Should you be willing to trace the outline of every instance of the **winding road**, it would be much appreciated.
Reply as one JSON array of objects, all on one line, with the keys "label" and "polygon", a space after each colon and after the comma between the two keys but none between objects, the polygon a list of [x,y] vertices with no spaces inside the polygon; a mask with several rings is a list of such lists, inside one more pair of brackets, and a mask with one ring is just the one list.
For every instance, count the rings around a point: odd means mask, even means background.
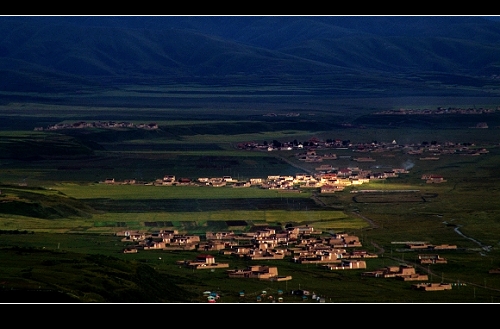
[{"label": "winding road", "polygon": [[[479,241],[465,235],[459,230],[460,226],[457,226],[454,231],[465,238],[473,241],[479,245],[483,251],[487,252],[491,251],[491,246],[487,246],[483,244]],[[358,212],[353,212],[351,213],[363,219],[369,223],[371,229],[375,229],[379,227],[374,221]],[[438,275],[430,270],[430,266],[423,266],[417,263],[414,263],[415,266],[425,272],[432,277],[433,276],[439,277]],[[500,289],[496,289],[475,283],[460,281],[463,283],[473,286],[479,287],[485,289],[496,291],[500,291]],[[376,254],[384,254],[385,250],[380,246],[376,243],[372,241],[371,244],[377,249]],[[401,261],[401,259],[394,257],[387,257],[396,261]],[[448,279],[448,281],[456,281],[458,280],[452,279]]]}]

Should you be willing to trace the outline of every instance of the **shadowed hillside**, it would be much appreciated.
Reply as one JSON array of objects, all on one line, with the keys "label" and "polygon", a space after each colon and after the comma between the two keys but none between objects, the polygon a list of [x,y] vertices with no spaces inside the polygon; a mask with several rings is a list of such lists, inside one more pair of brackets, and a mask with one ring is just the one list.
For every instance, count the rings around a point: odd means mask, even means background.
[{"label": "shadowed hillside", "polygon": [[326,16],[322,17],[280,16],[178,17],[174,16],[126,17],[35,17],[0,17],[0,71],[5,78],[0,84],[0,91],[35,91],[44,93],[54,91],[83,93],[94,88],[117,88],[124,85],[199,84],[220,87],[240,85],[281,85],[287,88],[308,87],[327,95],[412,95],[416,94],[479,95],[496,95],[493,89],[498,83],[500,48],[500,22],[472,16],[442,17]]},{"label": "shadowed hillside", "polygon": [[185,278],[180,279],[174,276],[160,273],[148,265],[135,262],[129,262],[108,256],[98,255],[88,255],[70,252],[44,250],[33,248],[12,247],[0,249],[0,257],[5,266],[14,262],[19,266],[23,268],[19,276],[15,275],[11,276],[3,275],[4,285],[8,283],[12,288],[7,290],[0,287],[0,302],[5,303],[141,303],[176,303],[189,302],[194,295],[178,286],[181,281],[186,282]]}]

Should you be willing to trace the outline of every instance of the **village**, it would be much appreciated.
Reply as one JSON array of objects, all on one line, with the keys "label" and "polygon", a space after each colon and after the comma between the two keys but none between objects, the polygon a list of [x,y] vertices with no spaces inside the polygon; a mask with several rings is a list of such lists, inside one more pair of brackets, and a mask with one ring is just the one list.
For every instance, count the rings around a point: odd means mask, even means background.
[{"label": "village", "polygon": [[[314,264],[320,268],[330,271],[343,270],[361,270],[363,276],[379,278],[393,278],[406,281],[420,281],[412,289],[431,291],[451,289],[451,285],[443,283],[428,283],[429,279],[428,274],[418,273],[415,267],[409,265],[389,266],[372,271],[366,271],[368,259],[380,257],[377,253],[371,253],[362,249],[362,243],[358,237],[347,233],[325,234],[309,226],[286,227],[283,231],[265,227],[254,232],[240,233],[230,232],[206,232],[205,236],[180,234],[177,230],[161,230],[152,233],[125,231],[117,233],[128,245],[122,252],[133,253],[152,250],[190,250],[199,252],[194,259],[179,261],[178,265],[195,270],[214,269],[225,269],[228,278],[239,278],[278,281],[289,281],[293,277],[280,275],[276,266],[253,265],[242,269],[229,269],[230,264],[217,262],[213,253],[226,256],[242,258],[257,262],[268,260],[286,260],[301,264]],[[200,177],[195,180],[180,178],[170,174],[147,184],[157,186],[203,186],[240,188],[254,186],[267,189],[278,189],[288,192],[300,193],[302,188],[319,188],[319,193],[332,193],[343,191],[346,186],[366,184],[372,179],[388,179],[409,173],[408,168],[394,168],[380,172],[375,172],[357,167],[336,168],[330,165],[322,164],[315,168],[316,173],[299,173],[294,176],[269,176],[265,178],[252,178],[247,181],[236,180],[229,176],[212,178]],[[447,260],[434,252],[441,250],[456,249],[456,246],[442,245],[432,245],[425,243],[409,243],[404,247],[408,250],[431,252],[418,255],[419,263],[423,265],[438,264],[446,264]],[[297,155],[306,161],[319,162],[323,160],[316,152],[317,146]],[[447,182],[441,175],[425,174],[420,178],[428,183],[442,183]],[[111,184],[137,184],[134,180],[117,182],[113,179],[107,179],[100,183]],[[371,157],[355,157],[356,162],[372,162]],[[328,152],[323,158],[335,160],[337,155]],[[431,148],[435,153],[439,150]],[[465,151],[462,147],[460,153]]]},{"label": "village", "polygon": [[[300,188],[319,188],[319,193],[331,193],[343,191],[348,186],[368,183],[372,180],[382,180],[397,177],[401,174],[407,174],[414,165],[413,161],[407,161],[402,167],[382,169],[378,166],[363,169],[359,166],[335,167],[331,164],[320,164],[311,172],[298,173],[294,176],[290,175],[272,175],[264,178],[260,177],[251,178],[247,180],[238,180],[230,176],[214,177],[199,177],[195,179],[173,175],[166,175],[152,182],[139,182],[134,179],[117,181],[113,178],[107,178],[101,183],[112,184],[141,184],[159,186],[206,186],[219,187],[228,186],[236,188],[255,186],[266,189],[276,189],[300,192]],[[488,153],[485,148],[475,149],[473,144],[469,145],[450,143],[442,145],[435,143],[426,143],[419,145],[410,145],[400,146],[394,141],[388,145],[383,143],[377,144],[373,143],[367,144],[347,145],[355,152],[390,152],[396,150],[401,150],[411,155],[420,155],[418,159],[422,161],[431,160],[439,160],[439,155],[450,154],[476,156]],[[321,162],[328,160],[335,160],[346,156],[339,157],[334,153],[319,154],[318,150],[327,147],[339,147],[344,142],[338,141],[327,143],[314,139],[308,142],[313,144],[295,155],[299,161],[312,162]],[[424,173],[421,178],[427,183],[443,183],[447,180],[440,175],[431,173]],[[377,160],[369,156],[347,156],[350,160],[360,163],[372,163]],[[246,143],[244,147],[271,151],[275,149],[265,144],[260,145]],[[300,144],[296,146],[281,146],[280,149],[291,149],[296,148],[300,149],[304,147]]]},{"label": "village", "polygon": [[[234,179],[230,176],[214,177],[198,177],[197,179],[172,175],[166,175],[151,182],[145,182],[134,179],[126,179],[122,181],[117,181],[113,178],[106,178],[100,183],[113,184],[139,184],[159,186],[173,186],[198,185],[218,187],[229,186],[236,188],[255,186],[268,189],[292,190],[299,193],[301,188],[319,188],[321,193],[331,193],[342,191],[348,186],[367,183],[371,180],[391,178],[408,172],[414,164],[414,160],[408,160],[398,168],[386,168],[381,171],[382,166],[372,166],[368,169],[355,166],[336,167],[331,164],[320,164],[312,170],[307,170],[303,173],[298,173],[294,176],[273,175],[266,178],[262,177],[245,180]],[[488,149],[476,147],[475,143],[465,142],[460,143],[450,142],[424,141],[420,143],[400,144],[395,140],[389,143],[376,141],[353,143],[349,140],[329,139],[324,140],[313,137],[306,141],[302,142],[295,140],[282,143],[274,139],[271,143],[244,142],[236,144],[238,149],[263,151],[296,151],[295,156],[297,160],[309,163],[318,163],[331,160],[344,159],[361,164],[366,163],[372,164],[377,160],[369,155],[356,156],[342,155],[323,150],[349,150],[360,153],[382,154],[387,157],[394,157],[396,152],[400,152],[406,155],[414,156],[421,161],[436,161],[443,155],[477,156],[488,153]],[[73,123],[61,123],[44,128],[36,126],[35,130],[48,130],[98,128],[115,129],[119,128],[142,129],[160,129],[156,123],[136,124],[129,122],[100,121],[89,122],[80,121]],[[434,173],[427,173],[421,176],[428,183],[442,183],[447,181],[442,176]]]},{"label": "village", "polygon": [[494,113],[500,111],[500,108],[491,109],[493,108],[457,108],[451,107],[447,108],[439,107],[435,109],[406,109],[402,108],[393,110],[386,110],[373,113],[379,115],[389,114],[398,115],[436,115],[459,114],[477,114]]},{"label": "village", "polygon": [[[236,188],[255,187],[266,189],[276,189],[288,192],[293,192],[300,193],[302,188],[314,188],[318,189],[319,193],[325,194],[343,191],[346,187],[359,185],[370,182],[372,180],[382,180],[399,177],[400,174],[409,174],[408,170],[404,168],[397,168],[381,171],[373,171],[369,169],[363,169],[356,167],[335,168],[330,165],[322,165],[316,168],[316,172],[311,174],[307,173],[298,173],[295,175],[272,175],[265,178],[256,177],[245,180],[239,180],[227,175],[220,177],[200,177],[196,179],[185,177],[179,178],[172,174],[164,175],[163,177],[152,182],[144,182],[133,179],[118,181],[113,178],[107,178],[98,183],[114,185],[129,185],[140,184],[154,186],[195,186],[228,187]],[[421,179],[428,183],[443,183],[447,181],[442,175],[430,174],[422,174]]]},{"label": "village", "polygon": [[[459,143],[450,142],[440,143],[435,141],[400,145],[394,140],[388,143],[374,141],[365,143],[352,143],[348,140],[332,139],[323,140],[316,138],[312,138],[303,143],[295,141],[283,143],[276,141],[270,144],[266,142],[262,143],[251,142],[239,143],[238,148],[248,150],[257,150],[270,152],[275,151],[284,151],[299,150],[294,156],[300,161],[318,163],[330,160],[345,159],[359,163],[372,163],[377,160],[370,156],[339,156],[335,153],[329,152],[319,152],[326,149],[345,149],[360,153],[370,153],[379,154],[383,153],[388,157],[394,157],[396,152],[418,157],[419,161],[439,160],[439,156],[446,155],[479,156],[489,152],[485,147],[478,148],[471,142]],[[384,179],[396,177],[400,174],[407,174],[414,165],[412,160],[404,162],[403,167],[381,170],[381,166],[375,166],[368,169],[363,169],[358,166],[335,167],[331,164],[320,164],[316,167],[314,172],[297,174],[293,177],[289,176],[268,176],[266,180],[259,178],[254,178],[244,182],[234,180],[229,176],[218,178],[199,178],[197,182],[216,187],[224,186],[228,183],[233,183],[232,187],[246,187],[259,184],[262,188],[277,189],[294,189],[302,187],[320,188],[320,193],[333,193],[337,191],[341,191],[347,186],[363,184],[375,179]],[[443,183],[447,181],[440,174],[426,173],[420,178],[428,183]],[[163,181],[158,180],[153,184],[161,184],[192,183],[189,179],[183,178],[176,182],[174,176],[164,177]]]},{"label": "village", "polygon": [[[155,186],[200,186],[223,187],[241,188],[254,186],[265,189],[277,189],[300,193],[302,188],[319,188],[321,193],[332,193],[345,190],[343,189],[348,186],[367,183],[372,179],[382,179],[398,177],[399,173],[408,173],[408,170],[400,169],[389,170],[375,174],[369,170],[363,170],[357,167],[349,167],[337,170],[332,169],[333,172],[318,172],[313,174],[303,173],[298,173],[295,175],[272,175],[265,178],[251,178],[244,181],[235,179],[231,176],[213,177],[200,177],[194,180],[186,177],[177,178],[176,175],[164,175],[163,178],[155,180],[154,182],[139,182],[133,179],[121,181],[117,181],[113,178],[108,178],[100,182],[104,184],[141,184]],[[428,175],[427,180],[436,175]]]},{"label": "village", "polygon": [[[177,230],[162,230],[152,233],[144,233],[128,231],[123,231],[117,233],[128,246],[124,248],[123,252],[128,254],[151,250],[163,250],[167,251],[180,250],[190,250],[199,252],[195,258],[191,260],[178,261],[177,264],[193,270],[216,269],[226,269],[228,278],[239,278],[275,281],[286,281],[291,280],[293,276],[280,276],[277,266],[264,266],[256,264],[243,269],[229,269],[230,263],[217,263],[213,251],[220,255],[241,258],[257,262],[268,260],[286,260],[300,264],[313,264],[328,271],[343,270],[362,270],[367,268],[367,260],[379,257],[378,253],[371,253],[362,249],[362,244],[357,236],[341,233],[324,233],[316,230],[310,225],[287,227],[281,231],[267,227],[251,232],[242,233],[228,232],[206,232],[205,236],[180,234]],[[429,281],[428,274],[422,274],[417,272],[415,267],[406,264],[397,266],[389,266],[373,271],[362,271],[363,276],[382,278],[393,278],[406,281]],[[414,250],[430,252],[418,255],[419,263],[423,265],[438,264],[446,264],[448,260],[435,253],[440,250],[453,250],[458,247],[454,245],[434,245],[422,242],[407,242],[404,247],[408,250]],[[451,285],[445,284],[438,284],[422,283],[411,287],[420,290],[444,290],[451,289]]]},{"label": "village", "polygon": [[[452,285],[445,283],[429,283],[428,273],[418,273],[416,267],[406,264],[385,267],[366,272],[368,259],[378,258],[379,254],[365,251],[359,237],[345,233],[324,233],[306,226],[287,227],[281,231],[267,227],[251,232],[242,233],[228,232],[206,232],[204,236],[183,234],[175,230],[161,230],[150,232],[123,231],[116,233],[126,245],[122,253],[129,254],[154,250],[169,251],[178,250],[199,252],[192,260],[177,261],[177,265],[194,270],[207,270],[223,269],[229,278],[254,279],[272,281],[284,281],[293,280],[291,275],[280,275],[277,266],[265,266],[257,263],[270,260],[285,260],[300,264],[313,264],[326,271],[359,270],[364,277],[389,278],[406,281],[419,281],[411,287],[417,290],[431,291],[450,290]],[[441,144],[434,141],[421,143],[400,145],[394,140],[389,143],[371,142],[354,144],[349,141],[329,139],[325,141],[316,138],[312,138],[303,144],[298,142],[281,143],[274,140],[272,144],[247,142],[238,144],[239,149],[271,152],[276,151],[295,151],[295,159],[310,163],[319,163],[312,171],[288,175],[274,175],[263,178],[256,177],[245,180],[234,179],[230,176],[214,177],[199,177],[195,179],[168,174],[151,182],[143,182],[132,179],[117,181],[113,178],[107,178],[99,183],[110,184],[141,184],[155,186],[202,186],[238,188],[253,187],[300,193],[309,188],[317,189],[318,193],[334,193],[342,191],[348,186],[359,185],[375,180],[383,180],[397,177],[402,174],[407,174],[414,164],[412,160],[397,168],[390,168],[382,166],[372,166],[368,168],[359,168],[366,163],[371,165],[378,160],[368,154],[385,154],[390,157],[399,152],[415,157],[415,161],[434,161],[445,155],[478,156],[489,152],[483,148],[476,148],[473,143],[456,143],[448,142]],[[438,254],[439,250],[456,249],[456,246],[407,243],[405,249],[425,252],[417,256],[419,264],[428,266],[432,264],[446,264],[447,260]],[[215,261],[217,255],[242,258],[256,262],[256,264],[241,269],[231,268],[230,264]],[[427,183],[446,183],[445,177],[432,173],[426,173],[420,177]],[[341,167],[321,163],[331,160],[334,162],[339,159],[347,159],[360,165]],[[364,154],[357,156],[339,156],[329,149],[349,150]],[[85,125],[73,125],[73,128],[81,128]],[[147,125],[145,129],[157,129]]]},{"label": "village", "polygon": [[33,131],[42,131],[47,130],[49,131],[67,129],[75,129],[98,128],[106,129],[127,128],[131,128],[153,130],[158,129],[158,123],[140,123],[136,124],[131,122],[127,122],[121,121],[122,122],[108,121],[94,121],[92,122],[80,121],[72,123],[60,123],[52,125],[45,127],[35,127]]},{"label": "village", "polygon": [[[468,142],[453,142],[423,141],[419,143],[411,143],[399,144],[395,139],[390,142],[376,141],[354,143],[349,140],[327,138],[325,140],[314,137],[306,141],[300,142],[296,140],[284,142],[274,140],[270,143],[265,141],[261,143],[253,141],[238,143],[237,148],[245,150],[269,151],[299,151],[295,155],[297,159],[307,162],[321,162],[324,160],[334,160],[338,158],[336,154],[328,153],[320,155],[318,151],[327,149],[348,150],[363,153],[393,153],[388,156],[394,156],[394,152],[400,152],[404,154],[413,155],[431,154],[433,158],[437,158],[441,155],[450,155],[448,154],[476,156],[482,154],[489,153],[485,148],[478,148],[474,143]],[[348,157],[358,162],[371,162],[376,161],[370,157],[363,156],[361,157]]]}]

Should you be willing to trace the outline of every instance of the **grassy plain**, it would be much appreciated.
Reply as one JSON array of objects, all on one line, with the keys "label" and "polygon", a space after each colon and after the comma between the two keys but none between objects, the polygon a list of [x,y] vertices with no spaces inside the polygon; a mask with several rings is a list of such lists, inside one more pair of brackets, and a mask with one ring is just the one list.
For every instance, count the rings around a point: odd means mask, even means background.
[{"label": "grassy plain", "polygon": [[[497,168],[500,158],[498,127],[494,123],[487,129],[460,127],[451,122],[449,126],[387,126],[382,122],[344,127],[338,112],[292,109],[302,113],[299,117],[266,117],[267,109],[236,112],[232,110],[202,111],[165,109],[97,108],[32,104],[14,104],[0,107],[0,113],[10,116],[24,114],[16,129],[1,130],[0,151],[0,248],[3,270],[0,276],[2,301],[13,298],[7,290],[46,289],[60,291],[84,302],[207,302],[202,293],[207,290],[220,292],[222,302],[254,302],[263,290],[275,295],[283,289],[285,302],[316,302],[288,294],[291,289],[308,289],[335,303],[407,303],[488,303],[500,301],[500,276],[488,270],[500,267],[499,241],[500,231],[499,175]],[[152,230],[173,228],[193,234],[202,234],[207,231],[231,229],[226,222],[243,219],[248,225],[238,230],[248,230],[255,226],[283,226],[290,223],[312,225],[321,231],[346,232],[360,236],[365,250],[380,253],[378,258],[368,260],[368,270],[404,263],[414,264],[422,272],[429,272],[431,282],[451,282],[455,284],[451,291],[423,292],[412,290],[410,282],[361,276],[360,271],[328,271],[318,266],[297,264],[289,261],[266,261],[266,265],[277,265],[280,275],[293,275],[289,282],[267,282],[227,279],[224,270],[194,271],[176,265],[175,261],[195,258],[197,252],[145,251],[134,254],[123,254],[124,243],[113,233],[127,229]],[[329,162],[336,167],[363,166],[379,169],[411,165],[409,172],[387,180],[371,182],[330,195],[320,195],[316,189],[305,189],[300,193],[284,193],[256,188],[125,185],[107,185],[99,182],[111,177],[117,180],[135,179],[148,183],[169,174],[188,178],[231,176],[238,179],[265,178],[269,175],[290,175],[314,169],[318,164],[299,161],[293,151],[245,151],[234,148],[240,141],[307,140],[312,137],[339,139],[354,142],[397,142],[401,144],[429,142],[473,142],[477,148],[485,148],[490,152],[479,156],[444,155],[437,161],[424,161],[401,151],[389,157],[374,152],[375,163],[362,164],[352,161],[353,150],[318,150],[319,153],[334,152],[340,157]],[[161,128],[157,131],[91,129],[33,132],[34,127],[63,122],[106,120],[143,122],[142,118],[156,118]],[[457,244],[458,250],[439,252],[449,263],[422,267],[417,264],[417,253],[402,249],[401,241],[427,241],[433,244]],[[252,262],[216,254],[217,261],[230,263],[231,267],[244,268]],[[447,181],[441,184],[426,184],[420,176],[430,173],[442,175]],[[418,190],[414,193],[349,193],[361,189],[386,190]],[[151,287],[159,281],[170,283],[155,290]],[[192,120],[192,113],[204,113],[200,120]],[[372,110],[360,110],[360,114],[369,114]],[[238,297],[243,289],[246,297]]]}]

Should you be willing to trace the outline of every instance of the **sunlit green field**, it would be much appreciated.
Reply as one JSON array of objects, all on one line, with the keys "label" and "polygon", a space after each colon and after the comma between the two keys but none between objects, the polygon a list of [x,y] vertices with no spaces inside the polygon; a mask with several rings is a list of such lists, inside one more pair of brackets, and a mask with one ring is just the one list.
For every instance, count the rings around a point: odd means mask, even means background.
[{"label": "sunlit green field", "polygon": [[[45,195],[64,195],[64,197],[82,201],[89,199],[96,200],[102,199],[104,203],[114,202],[112,200],[137,203],[137,207],[132,212],[125,212],[118,207],[108,211],[98,211],[92,214],[90,218],[83,219],[78,217],[51,220],[9,215],[0,215],[0,230],[25,230],[37,232],[68,233],[72,232],[103,233],[115,233],[125,227],[132,229],[145,230],[145,222],[170,222],[171,226],[161,225],[166,229],[174,227],[182,231],[186,230],[185,223],[190,225],[189,230],[201,233],[212,229],[207,223],[213,221],[245,220],[256,225],[284,225],[284,223],[305,223],[316,226],[320,229],[359,229],[366,226],[366,222],[358,218],[347,215],[342,211],[323,209],[316,211],[306,206],[310,203],[311,192],[295,193],[285,193],[275,190],[256,188],[248,188],[180,186],[157,186],[94,184],[83,185],[65,183],[46,189],[38,189],[35,193]],[[236,204],[234,210],[224,210],[196,211],[193,207],[193,202],[208,199],[216,203],[220,200],[228,200]],[[282,203],[300,207],[300,200],[303,200],[301,210],[274,210],[270,209],[262,210],[244,209],[250,205],[260,204],[258,200],[273,200],[278,200]],[[179,211],[152,210],[149,205],[154,200],[164,203],[177,201],[186,205]],[[22,189],[9,189],[3,193],[4,200],[17,192],[21,193]],[[256,204],[248,200],[255,200]]]},{"label": "sunlit green field", "polygon": [[[339,211],[306,212],[302,211],[273,211],[225,211],[196,213],[198,212],[172,213],[115,213],[97,214],[91,219],[79,219],[49,220],[19,216],[0,216],[0,230],[24,230],[36,232],[63,233],[88,233],[113,234],[125,229],[119,225],[124,222],[125,228],[143,231],[150,230],[144,226],[144,222],[171,222],[172,226],[160,226],[164,229],[176,229],[182,232],[189,233],[196,232],[203,235],[205,231],[212,231],[216,228],[210,227],[206,222],[215,221],[246,220],[255,225],[273,225],[285,223],[307,223],[314,226],[319,230],[357,230],[367,226],[366,222],[358,218],[347,216]],[[159,229],[155,226],[154,230]]]},{"label": "sunlit green field", "polygon": [[250,198],[298,198],[309,199],[312,193],[306,191],[301,193],[288,193],[277,190],[264,189],[256,187],[245,188],[241,188],[201,186],[163,186],[131,185],[105,184],[96,184],[80,185],[72,184],[59,184],[52,188],[61,192],[70,197],[79,199],[96,198],[103,198],[127,200],[128,199],[227,199]]}]

